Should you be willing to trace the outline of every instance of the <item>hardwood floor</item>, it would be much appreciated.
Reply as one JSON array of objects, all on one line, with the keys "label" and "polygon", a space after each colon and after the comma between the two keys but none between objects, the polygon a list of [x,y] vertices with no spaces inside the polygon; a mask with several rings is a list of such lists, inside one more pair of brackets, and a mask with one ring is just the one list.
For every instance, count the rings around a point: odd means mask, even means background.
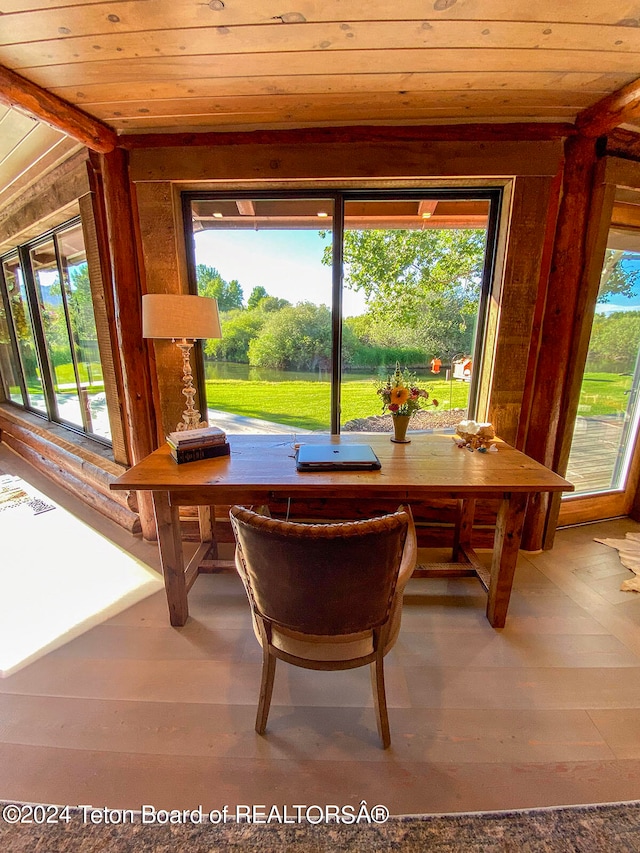
[{"label": "hardwood floor", "polygon": [[[486,622],[484,593],[476,580],[412,580],[407,589],[401,634],[386,666],[392,744],[388,752],[379,748],[367,669],[337,672],[304,671],[279,662],[267,736],[259,737],[253,729],[260,677],[260,650],[251,630],[248,606],[240,580],[232,575],[201,575],[190,594],[191,619],[183,629],[169,627],[164,594],[158,593],[0,682],[0,799],[135,808],[148,803],[160,808],[220,808],[226,804],[384,804],[395,814],[501,809],[637,799],[640,788],[640,595],[618,590],[630,573],[620,565],[616,551],[593,541],[594,536],[617,537],[640,526],[627,519],[559,531],[553,552],[521,554],[506,628],[497,632]],[[155,545],[138,541],[36,475],[6,448],[0,446],[0,467],[32,480],[38,488],[153,566],[158,564]],[[46,559],[46,542],[25,546],[25,559]]]}]

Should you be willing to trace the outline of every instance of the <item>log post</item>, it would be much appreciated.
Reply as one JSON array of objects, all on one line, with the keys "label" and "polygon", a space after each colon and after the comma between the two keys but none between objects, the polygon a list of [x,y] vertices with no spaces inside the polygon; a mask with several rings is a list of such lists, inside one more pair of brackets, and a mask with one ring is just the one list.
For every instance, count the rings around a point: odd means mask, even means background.
[{"label": "log post", "polygon": [[[585,271],[587,232],[590,210],[594,167],[596,162],[596,139],[577,136],[566,140],[563,185],[536,368],[530,415],[524,452],[546,466],[563,475],[559,467],[566,432],[574,427],[569,411],[568,400],[574,372],[572,361],[576,340],[584,314],[581,291]],[[538,550],[543,547],[551,547],[560,505],[546,494],[532,496],[527,513],[521,547],[527,550]]]},{"label": "log post", "polygon": [[112,151],[118,143],[117,135],[113,129],[78,108],[4,66],[0,65],[0,102],[12,107],[17,106],[32,116],[84,144],[91,150],[99,152]]},{"label": "log post", "polygon": [[[156,429],[147,345],[142,336],[141,303],[142,291],[138,266],[130,183],[128,173],[128,155],[121,148],[100,156],[112,273],[113,298],[123,383],[123,412],[131,464],[136,464],[156,448]],[[156,528],[152,502],[148,492],[138,495],[142,532],[145,539],[156,539]]]}]

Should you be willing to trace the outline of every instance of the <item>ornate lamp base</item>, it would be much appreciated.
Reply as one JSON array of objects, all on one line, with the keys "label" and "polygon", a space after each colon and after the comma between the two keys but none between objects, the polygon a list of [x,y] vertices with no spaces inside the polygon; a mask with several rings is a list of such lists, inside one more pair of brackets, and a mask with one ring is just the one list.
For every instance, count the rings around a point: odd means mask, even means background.
[{"label": "ornate lamp base", "polygon": [[182,431],[203,428],[208,426],[207,422],[202,420],[200,413],[194,406],[194,399],[196,392],[192,382],[193,378],[190,361],[190,353],[194,343],[194,340],[183,339],[175,341],[177,346],[181,350],[183,359],[183,376],[182,381],[184,386],[182,392],[186,399],[186,408],[182,415],[182,421],[177,424],[176,431]]}]

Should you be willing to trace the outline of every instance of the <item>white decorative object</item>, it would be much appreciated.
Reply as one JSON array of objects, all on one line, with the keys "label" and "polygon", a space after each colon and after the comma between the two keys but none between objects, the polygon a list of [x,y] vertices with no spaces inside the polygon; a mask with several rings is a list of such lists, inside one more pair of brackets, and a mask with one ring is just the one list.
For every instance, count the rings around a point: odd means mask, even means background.
[{"label": "white decorative object", "polygon": [[458,446],[467,447],[473,450],[481,450],[485,451],[494,448],[493,441],[495,437],[495,431],[491,423],[479,423],[473,420],[463,420],[457,425],[456,430],[459,441],[455,439]]}]

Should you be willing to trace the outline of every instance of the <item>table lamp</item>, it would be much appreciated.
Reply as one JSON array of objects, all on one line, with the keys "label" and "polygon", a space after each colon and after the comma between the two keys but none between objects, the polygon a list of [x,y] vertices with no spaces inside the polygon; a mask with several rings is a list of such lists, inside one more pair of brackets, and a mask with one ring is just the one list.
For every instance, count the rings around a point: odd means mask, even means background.
[{"label": "table lamp", "polygon": [[190,353],[196,339],[221,338],[221,330],[216,299],[182,294],[147,294],[142,296],[142,315],[143,337],[148,338],[173,340],[181,351],[183,362],[182,392],[186,399],[186,408],[182,415],[182,421],[175,427],[179,431],[201,428],[207,426],[206,421],[202,421],[200,413],[194,406],[195,389],[192,382],[193,378],[190,361]]}]

